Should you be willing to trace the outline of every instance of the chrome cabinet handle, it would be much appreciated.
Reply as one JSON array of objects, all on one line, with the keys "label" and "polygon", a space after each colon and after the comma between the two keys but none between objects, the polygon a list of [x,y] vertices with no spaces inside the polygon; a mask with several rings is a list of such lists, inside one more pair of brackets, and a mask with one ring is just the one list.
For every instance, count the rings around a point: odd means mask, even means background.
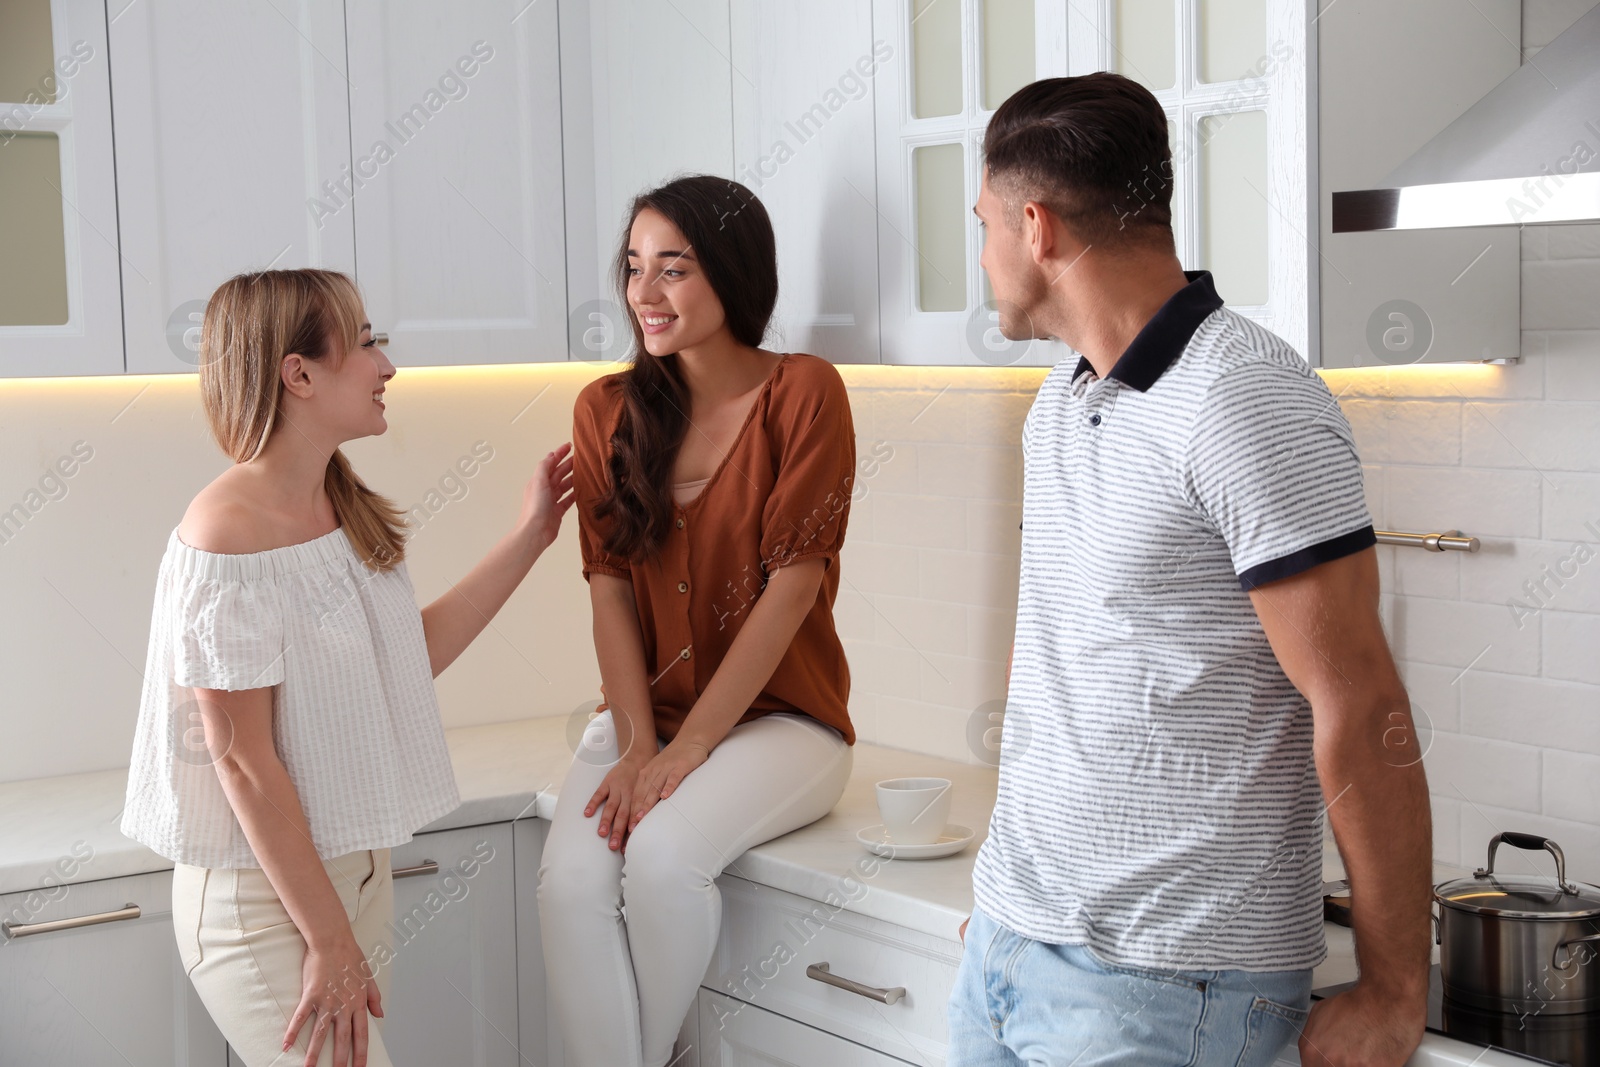
[{"label": "chrome cabinet handle", "polygon": [[825,961],[809,965],[806,970],[807,977],[884,1004],[894,1004],[905,997],[906,989],[900,986],[887,988],[872,987],[831,973],[829,964]]},{"label": "chrome cabinet handle", "polygon": [[385,332],[376,332],[372,334],[372,342],[378,346],[386,346],[389,342],[389,335]]},{"label": "chrome cabinet handle", "polygon": [[89,926],[98,924],[139,918],[141,914],[140,906],[130,902],[121,909],[70,918],[26,924],[0,921],[0,929],[9,939]]},{"label": "chrome cabinet handle", "polygon": [[439,869],[439,865],[436,861],[425,859],[422,863],[411,867],[397,869],[392,871],[392,878],[402,878],[436,873]]}]

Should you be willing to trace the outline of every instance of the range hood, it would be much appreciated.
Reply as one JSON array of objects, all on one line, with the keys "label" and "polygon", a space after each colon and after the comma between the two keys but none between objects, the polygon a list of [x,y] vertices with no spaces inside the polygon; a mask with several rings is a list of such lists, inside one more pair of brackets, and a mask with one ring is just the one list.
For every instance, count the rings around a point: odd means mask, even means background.
[{"label": "range hood", "polygon": [[1331,229],[1333,233],[1600,221],[1600,8],[1598,4],[1389,174],[1380,188],[1332,193]]}]

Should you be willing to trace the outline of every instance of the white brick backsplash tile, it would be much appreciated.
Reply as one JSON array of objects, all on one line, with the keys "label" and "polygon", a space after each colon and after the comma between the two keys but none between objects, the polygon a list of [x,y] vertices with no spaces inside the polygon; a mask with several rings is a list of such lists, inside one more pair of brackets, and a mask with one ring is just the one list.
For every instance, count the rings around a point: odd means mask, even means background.
[{"label": "white brick backsplash tile", "polygon": [[[1419,663],[1403,662],[1397,665],[1412,705],[1414,717],[1419,710],[1433,731],[1458,732],[1459,712],[1459,687],[1455,682],[1459,669]],[[1423,727],[1419,718],[1419,731]]]},{"label": "white brick backsplash tile", "polygon": [[1517,468],[1539,472],[1568,471],[1600,471],[1600,402],[1547,401],[1540,403],[1514,402],[1469,404],[1463,416],[1463,465],[1479,467]]},{"label": "white brick backsplash tile", "polygon": [[923,657],[920,663],[921,688],[920,695],[923,701],[969,712],[987,702],[1006,699],[1005,661],[980,660],[966,656],[955,656],[932,653]]},{"label": "white brick backsplash tile", "polygon": [[1540,615],[1543,632],[1544,676],[1600,685],[1600,615],[1571,613],[1562,611],[1547,610]]},{"label": "white brick backsplash tile", "polygon": [[1466,468],[1389,467],[1385,473],[1385,514],[1391,529],[1418,532],[1458,529],[1478,537],[1537,537],[1540,531],[1541,480],[1537,473],[1517,471],[1492,471]]},{"label": "white brick backsplash tile", "polygon": [[1459,401],[1409,401],[1345,400],[1341,407],[1355,434],[1359,452],[1364,463],[1391,463],[1425,465],[1454,465],[1460,462],[1460,435],[1461,405]]},{"label": "white brick backsplash tile", "polygon": [[883,493],[869,494],[865,502],[874,504],[874,528],[885,531],[885,537],[873,539],[908,546],[942,548],[965,548],[967,539],[967,503],[960,498],[916,496]]},{"label": "white brick backsplash tile", "polygon": [[1579,822],[1600,820],[1600,756],[1549,749],[1543,752],[1543,814]]},{"label": "white brick backsplash tile", "polygon": [[[1597,880],[1595,872],[1600,871],[1600,823],[1564,820],[1535,812],[1506,809],[1485,804],[1461,806],[1461,847],[1469,867],[1481,866],[1485,861],[1488,842],[1494,834],[1506,831],[1526,832],[1548,837],[1558,843],[1565,855],[1570,878],[1592,882]],[[1523,875],[1554,875],[1554,865],[1549,853],[1518,850],[1502,844],[1496,855],[1496,869]]]},{"label": "white brick backsplash tile", "polygon": [[1528,540],[1493,541],[1461,564],[1461,595],[1464,600],[1503,605],[1516,604],[1516,609],[1508,608],[1514,618],[1526,619],[1548,608],[1570,611],[1600,612],[1600,545]]},{"label": "white brick backsplash tile", "polygon": [[1020,561],[1020,525],[1022,518],[1022,506],[1018,504],[978,501],[972,501],[967,504],[967,533],[966,546],[970,551],[987,554],[1003,554]]},{"label": "white brick backsplash tile", "polygon": [[857,462],[854,498],[857,503],[870,494],[887,493],[915,494],[917,487],[917,453],[916,446],[903,442],[898,445],[883,437],[870,437],[857,432]]},{"label": "white brick backsplash tile", "polygon": [[1532,675],[1540,674],[1540,618],[1533,619],[1522,631],[1515,628],[1508,608],[1497,606],[1427,598],[1395,596],[1393,601],[1389,634],[1397,659],[1450,667]]},{"label": "white brick backsplash tile", "polygon": [[1526,228],[1546,231],[1547,257],[1553,259],[1576,258],[1600,258],[1600,224],[1568,224],[1530,227]]},{"label": "white brick backsplash tile", "polygon": [[840,556],[841,576],[849,579],[849,587],[841,580],[841,593],[847,589],[867,594],[917,595],[919,585],[917,551],[908,547],[847,539]]},{"label": "white brick backsplash tile", "polygon": [[1019,449],[973,445],[923,443],[916,446],[917,454],[918,491],[924,495],[1020,502],[1022,495],[1022,455]]},{"label": "white brick backsplash tile", "polygon": [[874,637],[876,626],[875,614],[865,595],[841,583],[834,607],[835,628],[841,639],[871,641]]},{"label": "white brick backsplash tile", "polygon": [[1455,599],[1459,592],[1462,561],[1458,553],[1435,553],[1408,546],[1391,546],[1384,550],[1393,554],[1393,560],[1389,587],[1395,594]]},{"label": "white brick backsplash tile", "polygon": [[1460,733],[1600,755],[1600,687],[1536,678],[1472,671],[1460,681]]},{"label": "white brick backsplash tile", "polygon": [[1018,449],[1020,464],[1021,430],[1034,398],[1033,390],[1025,394],[1006,393],[977,395],[967,398],[970,405],[967,415],[969,440],[975,444],[987,444]]},{"label": "white brick backsplash tile", "polygon": [[[1342,402],[1357,399],[1438,399],[1459,401],[1465,398],[1536,399],[1543,396],[1543,367],[1520,364],[1502,365],[1423,365],[1394,368],[1368,368],[1348,370],[1323,370],[1318,372],[1334,395]],[[1524,344],[1532,335],[1523,331]]]},{"label": "white brick backsplash tile", "polygon": [[1558,331],[1544,334],[1545,346],[1544,362],[1546,381],[1546,396],[1556,400],[1600,400],[1600,331]]},{"label": "white brick backsplash tile", "polygon": [[1462,735],[1436,732],[1424,760],[1431,792],[1446,797],[1455,797],[1473,803],[1530,811],[1540,811],[1541,750],[1532,746],[1480,739]]},{"label": "white brick backsplash tile", "polygon": [[876,640],[881,644],[891,645],[898,644],[906,645],[924,655],[935,653],[965,654],[967,648],[966,613],[963,605],[922,600],[914,597],[883,596],[868,597],[877,611]]},{"label": "white brick backsplash tile", "polygon": [[919,679],[918,657],[916,652],[900,643],[889,645],[874,641],[860,641],[844,639],[843,643],[852,676],[852,691],[859,690],[881,696],[914,694],[918,691]]},{"label": "white brick backsplash tile", "polygon": [[925,441],[962,442],[966,441],[966,395],[953,390],[941,390],[908,392],[875,390],[872,394],[869,422],[857,425],[857,432],[884,439],[897,446],[902,442]]},{"label": "white brick backsplash tile", "polygon": [[1600,288],[1600,260],[1592,259],[1526,261],[1522,266],[1522,302],[1521,321],[1523,328],[1539,330],[1600,329],[1600,302],[1593,297]]},{"label": "white brick backsplash tile", "polygon": [[1434,862],[1464,866],[1460,845],[1460,802],[1455,799],[1435,795],[1429,796],[1432,820]]},{"label": "white brick backsplash tile", "polygon": [[968,712],[910,699],[886,696],[879,699],[879,727],[883,737],[882,744],[965,763],[982,762],[968,744]]},{"label": "white brick backsplash tile", "polygon": [[1541,482],[1543,513],[1543,530],[1545,538],[1565,540],[1600,540],[1600,474],[1553,473]]},{"label": "white brick backsplash tile", "polygon": [[1014,605],[1017,597],[1019,574],[1018,558],[1004,555],[920,548],[917,552],[920,578],[917,593],[924,598],[937,601],[948,601],[981,607],[987,606]]},{"label": "white brick backsplash tile", "polygon": [[979,658],[1004,663],[1009,655],[1014,640],[1016,616],[1014,596],[1006,607],[1000,609],[967,607],[969,643],[969,654]]}]

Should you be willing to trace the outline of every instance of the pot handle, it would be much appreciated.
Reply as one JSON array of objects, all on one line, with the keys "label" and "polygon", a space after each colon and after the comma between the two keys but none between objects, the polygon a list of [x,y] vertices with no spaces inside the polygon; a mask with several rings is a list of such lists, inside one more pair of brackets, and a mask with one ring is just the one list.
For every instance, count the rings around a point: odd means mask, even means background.
[{"label": "pot handle", "polygon": [[1556,868],[1556,879],[1561,889],[1567,894],[1577,894],[1577,887],[1566,881],[1564,853],[1556,842],[1543,836],[1514,832],[1496,833],[1489,842],[1486,865],[1474,871],[1474,877],[1485,878],[1493,874],[1495,857],[1498,846],[1503,842],[1519,849],[1533,851],[1546,850],[1554,857]]},{"label": "pot handle", "polygon": [[1558,943],[1553,950],[1551,964],[1556,971],[1565,973],[1577,970],[1578,963],[1575,959],[1575,954],[1570,950],[1570,946],[1586,942],[1600,942],[1600,933],[1593,933],[1588,935],[1566,939]]}]

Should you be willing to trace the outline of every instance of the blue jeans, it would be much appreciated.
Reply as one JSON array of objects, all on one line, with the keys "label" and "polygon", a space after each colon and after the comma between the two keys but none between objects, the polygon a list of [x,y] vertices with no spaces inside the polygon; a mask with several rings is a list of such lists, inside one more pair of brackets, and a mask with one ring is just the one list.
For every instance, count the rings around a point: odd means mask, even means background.
[{"label": "blue jeans", "polygon": [[1161,1067],[1268,1067],[1302,1028],[1309,1010],[1311,969],[1275,972],[1159,970],[1127,967],[1106,962],[1085,946],[1042,943],[1016,934],[974,908],[965,936],[965,947],[949,1006],[948,1067],[1086,1067],[1115,1064]]}]

